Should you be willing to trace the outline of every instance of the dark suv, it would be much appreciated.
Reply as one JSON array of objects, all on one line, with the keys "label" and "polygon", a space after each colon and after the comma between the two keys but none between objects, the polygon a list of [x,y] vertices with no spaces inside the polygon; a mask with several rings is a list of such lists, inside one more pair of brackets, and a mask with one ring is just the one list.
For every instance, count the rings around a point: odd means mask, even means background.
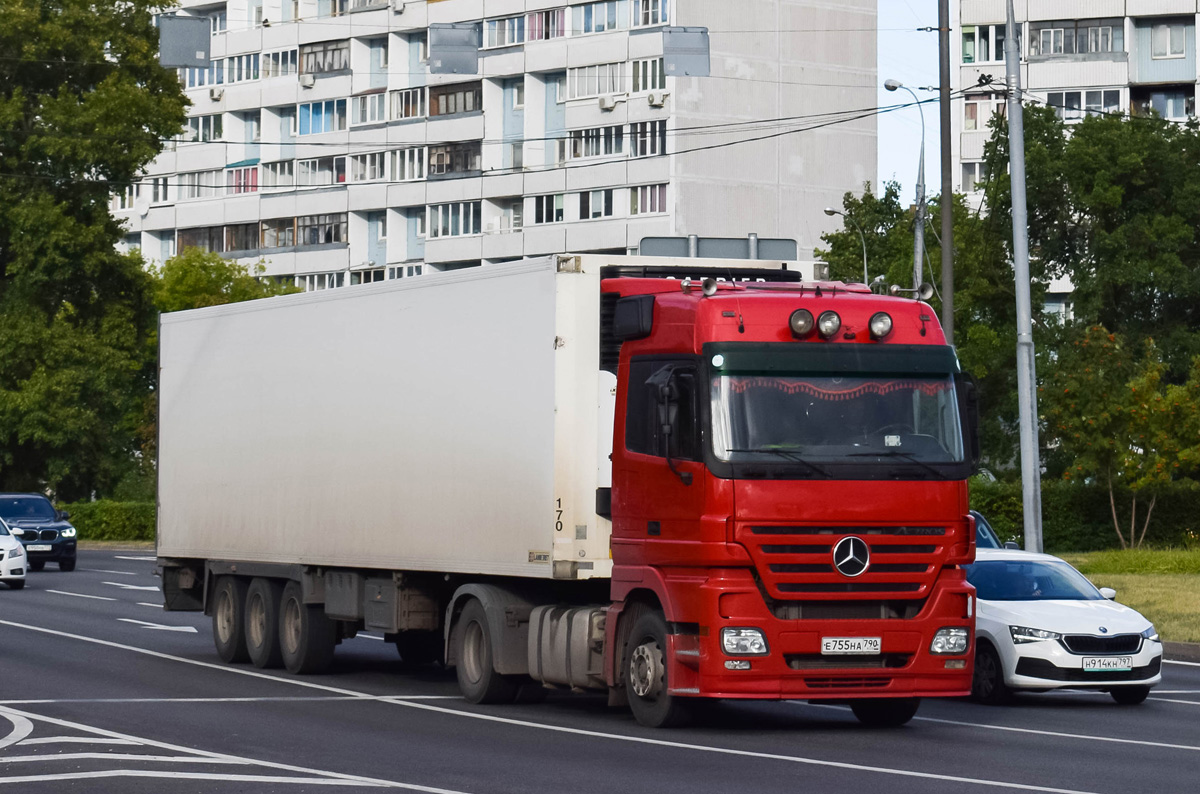
[{"label": "dark suv", "polygon": [[18,536],[24,546],[30,571],[41,571],[47,561],[57,562],[60,571],[74,571],[76,564],[76,529],[65,520],[70,517],[67,512],[57,510],[47,498],[39,494],[19,493],[0,493],[0,516],[8,525],[13,535]]}]

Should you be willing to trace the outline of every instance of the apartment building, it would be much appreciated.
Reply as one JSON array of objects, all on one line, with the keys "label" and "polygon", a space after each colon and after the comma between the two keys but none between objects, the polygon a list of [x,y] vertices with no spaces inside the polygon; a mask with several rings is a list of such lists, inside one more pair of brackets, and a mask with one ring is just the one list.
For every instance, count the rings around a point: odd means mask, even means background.
[{"label": "apartment building", "polygon": [[[646,237],[686,235],[787,237],[798,240],[803,259],[834,224],[821,210],[876,177],[876,129],[873,117],[804,131],[819,114],[874,105],[876,61],[875,1],[759,0],[748,4],[717,0],[237,0],[183,0],[178,13],[210,19],[211,64],[179,73],[191,105],[187,127],[148,168],[143,182],[113,199],[113,211],[127,226],[126,246],[139,246],[148,259],[161,260],[189,245],[265,264],[268,272],[315,290],[565,251],[629,253]],[[431,74],[428,27],[433,23],[473,23],[481,30],[478,74]],[[711,77],[668,77],[663,64],[663,28],[667,26],[706,26],[711,36]]]}]

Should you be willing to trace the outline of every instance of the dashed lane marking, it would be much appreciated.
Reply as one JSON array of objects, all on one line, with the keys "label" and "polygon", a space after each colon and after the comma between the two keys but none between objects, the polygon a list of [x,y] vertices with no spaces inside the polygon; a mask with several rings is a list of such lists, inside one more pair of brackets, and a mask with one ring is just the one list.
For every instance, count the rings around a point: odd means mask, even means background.
[{"label": "dashed lane marking", "polygon": [[197,633],[197,629],[192,626],[185,626],[158,624],[134,619],[124,618],[118,618],[118,621],[139,625],[143,628],[153,630],[172,631],[186,633]]},{"label": "dashed lane marking", "polygon": [[137,561],[147,561],[156,562],[157,558],[153,556],[126,556],[114,555],[114,559]]},{"label": "dashed lane marking", "polygon": [[135,745],[139,743],[132,740],[101,737],[57,736],[28,738],[20,742],[18,746],[57,744],[90,744],[113,745]]},{"label": "dashed lane marking", "polygon": [[113,586],[126,590],[149,591],[157,592],[161,589],[158,585],[153,585],[143,586],[133,585],[121,582],[108,582],[106,581],[101,583],[103,584]]},{"label": "dashed lane marking", "polygon": [[164,605],[163,604],[159,604],[147,602],[137,602],[137,606],[138,605],[160,609],[163,609]]},{"label": "dashed lane marking", "polygon": [[107,574],[119,575],[140,576],[145,574],[127,571],[111,570],[85,568],[76,569],[82,572],[95,572]]},{"label": "dashed lane marking", "polygon": [[461,700],[461,696],[439,695],[358,695],[354,696],[271,697],[151,698],[100,698],[4,700],[0,702],[0,706],[62,704],[113,704],[236,703],[356,701],[361,702],[415,700]]},{"label": "dashed lane marking", "polygon": [[1156,697],[1150,697],[1149,700],[1178,704],[1182,704],[1194,706],[1200,706],[1200,701],[1194,701]]},{"label": "dashed lane marking", "polygon": [[1200,667],[1200,663],[1196,662],[1183,661],[1173,660],[1164,660],[1164,664],[1172,664],[1176,665],[1196,667]]},{"label": "dashed lane marking", "polygon": [[47,589],[44,592],[68,596],[91,599],[98,600],[108,601],[112,602],[118,600],[114,598],[63,591],[52,589]]}]

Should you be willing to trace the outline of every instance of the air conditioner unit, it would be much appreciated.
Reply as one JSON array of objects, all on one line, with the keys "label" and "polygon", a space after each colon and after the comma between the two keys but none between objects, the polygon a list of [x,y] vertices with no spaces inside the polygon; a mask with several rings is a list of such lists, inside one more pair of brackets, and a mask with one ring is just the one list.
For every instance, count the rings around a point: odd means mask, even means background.
[{"label": "air conditioner unit", "polygon": [[307,88],[312,88],[315,84],[315,76],[312,74],[301,74],[299,77],[299,82],[302,87]]},{"label": "air conditioner unit", "polygon": [[394,13],[398,14],[402,14],[405,9],[406,0],[391,0],[391,6]]},{"label": "air conditioner unit", "polygon": [[651,107],[664,107],[666,100],[667,92],[663,91],[651,91],[648,95],[648,102]]},{"label": "air conditioner unit", "polygon": [[215,87],[210,88],[209,94],[211,101],[221,101],[223,97],[224,93],[224,89]]},{"label": "air conditioner unit", "polygon": [[604,111],[611,111],[615,109],[617,104],[617,101],[615,97],[610,95],[603,95],[599,97],[599,108]]}]

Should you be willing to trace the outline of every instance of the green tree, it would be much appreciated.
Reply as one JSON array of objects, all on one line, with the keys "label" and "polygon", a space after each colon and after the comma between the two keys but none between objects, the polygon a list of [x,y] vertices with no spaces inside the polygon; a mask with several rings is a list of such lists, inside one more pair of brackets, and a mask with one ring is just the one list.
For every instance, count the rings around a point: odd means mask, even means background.
[{"label": "green tree", "polygon": [[134,450],[132,427],[153,368],[146,343],[153,326],[152,282],[139,257],[119,254],[114,248],[124,232],[107,211],[110,194],[125,189],[160,151],[160,142],[177,134],[185,120],[185,101],[175,72],[159,67],[153,14],[162,5],[144,0],[99,4],[77,0],[12,0],[4,4],[4,23],[0,32],[0,172],[0,488],[53,490],[60,499],[73,499],[110,487],[128,466]]},{"label": "green tree", "polygon": [[264,267],[261,263],[254,266],[253,273],[245,266],[214,253],[195,248],[185,248],[182,252],[166,261],[157,274],[158,280],[154,303],[161,312],[170,312],[239,302],[300,291],[296,287],[263,277]]}]

